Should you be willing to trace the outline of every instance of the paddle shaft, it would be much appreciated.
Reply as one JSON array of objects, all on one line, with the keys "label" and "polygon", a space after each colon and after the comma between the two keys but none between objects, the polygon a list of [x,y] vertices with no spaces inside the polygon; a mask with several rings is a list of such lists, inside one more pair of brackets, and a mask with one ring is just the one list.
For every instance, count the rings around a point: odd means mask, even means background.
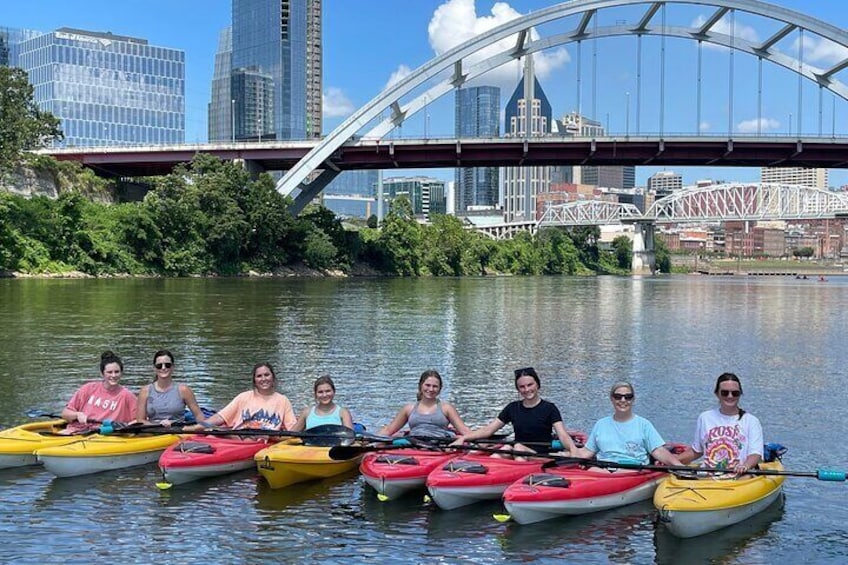
[{"label": "paddle shaft", "polygon": [[[395,446],[363,445],[338,446],[331,448],[329,455],[332,460],[348,460],[367,452],[376,452],[403,449],[417,449],[450,452],[451,451],[458,451],[520,456],[550,459],[560,464],[579,463],[588,460],[568,456],[506,450],[502,449],[482,447],[469,442],[468,444],[453,446],[441,446],[429,444],[413,444],[405,446],[399,445]],[[547,446],[551,444],[541,444]]]},{"label": "paddle shaft", "polygon": [[[730,474],[734,471],[724,468],[663,465],[618,463],[589,459],[577,460],[581,464],[610,469],[635,470],[644,470],[668,472],[688,472],[716,474]],[[845,472],[836,470],[820,470],[808,472],[804,471],[785,471],[769,469],[749,469],[745,474],[757,476],[785,476],[814,478],[824,481],[845,482],[847,478]]]}]

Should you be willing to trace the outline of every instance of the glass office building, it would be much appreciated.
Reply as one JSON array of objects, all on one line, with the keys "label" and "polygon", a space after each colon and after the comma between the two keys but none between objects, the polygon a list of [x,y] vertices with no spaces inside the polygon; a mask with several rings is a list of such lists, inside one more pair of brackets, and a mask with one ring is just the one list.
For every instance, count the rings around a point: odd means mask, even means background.
[{"label": "glass office building", "polygon": [[[281,140],[318,138],[321,134],[322,89],[321,0],[232,0],[231,111],[235,112],[235,139],[240,140],[277,139]],[[221,122],[212,112],[222,112],[221,103],[215,104],[215,91],[210,108],[210,121]],[[223,140],[221,135],[216,141]]]},{"label": "glass office building", "polygon": [[232,29],[228,27],[219,33],[218,47],[215,58],[212,85],[211,99],[208,110],[208,141],[229,141],[233,139],[233,109],[234,103],[231,96],[231,81],[230,76],[232,52]]},{"label": "glass office building", "polygon": [[[492,86],[482,86],[458,89],[455,96],[455,133],[458,138],[494,138],[500,136],[500,88]],[[499,189],[499,169],[495,167],[481,167],[477,168],[457,168],[455,174],[455,210],[462,213],[470,206],[494,206],[498,205]]]},{"label": "glass office building", "polygon": [[35,90],[35,99],[41,109],[48,111],[60,119],[65,138],[61,145],[67,146],[176,144],[185,142],[185,56],[184,51],[151,45],[144,39],[66,28],[20,40],[13,64],[27,71]]}]

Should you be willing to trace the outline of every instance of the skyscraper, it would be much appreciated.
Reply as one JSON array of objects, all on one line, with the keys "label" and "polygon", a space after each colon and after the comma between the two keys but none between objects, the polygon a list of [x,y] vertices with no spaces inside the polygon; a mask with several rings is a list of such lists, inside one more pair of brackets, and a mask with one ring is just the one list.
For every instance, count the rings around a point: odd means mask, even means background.
[{"label": "skyscraper", "polygon": [[[461,88],[455,92],[455,130],[457,138],[496,137],[500,135],[499,121],[500,105],[500,88],[491,86]],[[477,168],[457,168],[455,174],[455,212],[463,212],[470,206],[494,206],[498,204],[499,176],[497,167],[481,167]]]},{"label": "skyscraper", "polygon": [[180,50],[150,45],[145,39],[67,28],[62,28],[50,33],[24,32],[19,42],[11,46],[9,62],[27,71],[39,107],[60,119],[65,138],[61,145],[72,146],[152,144],[168,144],[183,143],[185,135],[185,54]]},{"label": "skyscraper", "polygon": [[824,189],[828,189],[828,170],[823,168],[785,167],[765,167],[761,169],[761,183],[774,183],[800,185]]},{"label": "skyscraper", "polygon": [[[210,112],[210,123],[222,123],[224,114],[235,112],[235,139],[299,139],[316,138],[321,135],[322,120],[322,67],[321,0],[232,0],[232,44],[230,68],[230,108],[227,112],[220,101],[223,88],[216,97],[214,88]],[[218,129],[215,140],[223,140]],[[219,54],[225,50],[219,44]]]},{"label": "skyscraper", "polygon": [[[512,95],[505,109],[505,132],[508,137],[540,137],[550,135],[552,120],[552,109],[547,97],[533,72],[532,57],[526,57],[524,75]],[[504,195],[503,200],[505,221],[528,220],[536,220],[536,195],[541,192],[547,192],[550,186],[551,168],[544,166],[531,167],[504,167],[503,172],[504,178],[503,185]]]},{"label": "skyscraper", "polygon": [[228,27],[221,31],[219,35],[218,46],[215,58],[211,92],[211,99],[208,110],[208,141],[230,141],[233,137],[233,111],[234,101],[231,95],[231,88],[232,28]]},{"label": "skyscraper", "polygon": [[[555,173],[557,177],[578,184],[583,184],[609,188],[626,189],[632,189],[635,185],[635,166],[560,166]],[[556,124],[560,135],[586,137],[600,137],[606,135],[605,130],[601,123],[583,116],[574,111],[563,116]]]}]

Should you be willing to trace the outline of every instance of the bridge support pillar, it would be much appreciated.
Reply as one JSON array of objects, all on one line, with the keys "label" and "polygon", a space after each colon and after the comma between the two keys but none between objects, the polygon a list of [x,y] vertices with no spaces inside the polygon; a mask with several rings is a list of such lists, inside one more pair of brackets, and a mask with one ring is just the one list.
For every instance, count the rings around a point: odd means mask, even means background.
[{"label": "bridge support pillar", "polygon": [[255,179],[263,172],[266,170],[257,162],[252,160],[242,159],[235,159],[234,163],[241,166],[249,173],[251,177]]},{"label": "bridge support pillar", "polygon": [[653,274],[656,269],[656,260],[654,242],[654,224],[651,222],[637,222],[634,227],[634,231],[631,269],[634,274]]}]

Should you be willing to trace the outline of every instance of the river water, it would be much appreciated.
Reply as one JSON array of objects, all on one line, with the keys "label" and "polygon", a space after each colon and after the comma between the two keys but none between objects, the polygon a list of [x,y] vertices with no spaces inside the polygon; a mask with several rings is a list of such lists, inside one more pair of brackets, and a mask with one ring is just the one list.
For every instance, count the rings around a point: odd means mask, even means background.
[{"label": "river water", "polygon": [[[741,376],[745,392],[742,406],[761,418],[767,439],[790,447],[783,461],[789,471],[848,467],[843,410],[848,386],[845,314],[848,310],[848,277],[833,277],[826,283],[778,277],[681,277],[625,278],[299,279],[0,280],[0,423],[21,424],[28,408],[58,411],[81,383],[96,378],[100,351],[111,348],[125,359],[124,383],[135,390],[152,378],[152,352],[163,347],[175,352],[177,379],[192,386],[202,405],[215,408],[249,387],[252,364],[269,359],[276,366],[281,388],[298,410],[310,400],[312,380],[324,372],[334,375],[340,400],[373,432],[389,420],[403,403],[414,399],[418,375],[426,368],[437,368],[447,381],[443,397],[454,402],[467,422],[477,425],[490,421],[505,403],[516,398],[511,369],[533,365],[542,377],[543,395],[558,404],[569,427],[589,430],[596,419],[611,412],[607,388],[618,379],[632,380],[637,392],[636,412],[652,420],[666,440],[690,441],[697,414],[717,404],[711,390],[717,375],[728,370]],[[698,563],[845,562],[848,558],[848,485],[807,478],[787,478],[785,503],[737,527],[691,540],[677,540],[655,523],[652,504],[645,503],[605,513],[524,526],[494,522],[500,503],[482,504],[448,512],[425,505],[418,496],[382,503],[356,474],[274,491],[252,471],[159,492],[155,465],[72,479],[55,479],[39,468],[0,471],[0,562],[178,563],[187,560],[226,563],[267,561],[500,563],[565,560],[576,563]]]}]

